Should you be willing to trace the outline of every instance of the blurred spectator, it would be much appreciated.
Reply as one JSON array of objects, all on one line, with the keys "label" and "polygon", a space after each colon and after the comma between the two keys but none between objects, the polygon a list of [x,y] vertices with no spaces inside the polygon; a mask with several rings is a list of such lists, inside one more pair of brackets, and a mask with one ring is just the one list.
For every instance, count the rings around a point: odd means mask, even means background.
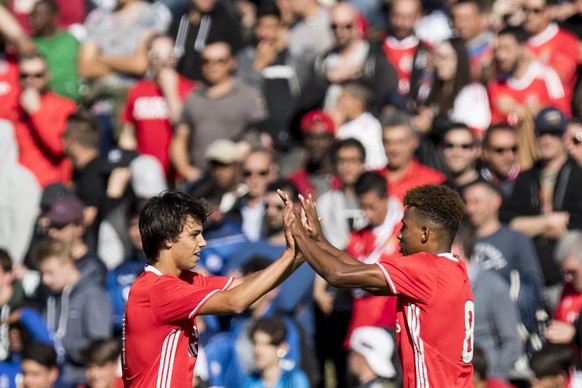
[{"label": "blurred spectator", "polygon": [[[265,237],[242,248],[237,257],[238,262],[231,264],[231,270],[239,269],[247,261],[254,256],[261,256],[273,261],[281,254],[286,244],[282,215],[284,206],[276,190],[281,190],[291,198],[297,198],[297,189],[291,182],[280,180],[272,183],[268,186],[265,195],[265,214],[264,218],[265,232]],[[279,291],[273,301],[273,311],[296,320],[301,327],[310,346],[312,345],[315,331],[315,326],[313,308],[313,289],[315,274],[310,266],[302,266],[281,285]]]},{"label": "blurred spectator", "polygon": [[324,7],[316,0],[292,0],[289,4],[294,14],[299,20],[292,24],[289,33],[289,49],[293,55],[299,55],[307,62],[313,62],[316,56],[322,54],[331,48],[333,44],[333,40],[331,32],[329,28],[330,22],[329,10]]},{"label": "blurred spectator", "polygon": [[468,52],[464,41],[457,37],[453,37],[443,41],[436,46],[430,54],[434,65],[434,79],[425,101],[420,100],[421,105],[418,110],[418,115],[414,119],[415,128],[422,133],[428,133],[433,132],[437,140],[442,134],[444,129],[452,122],[459,122],[467,125],[480,139],[490,123],[491,115],[485,87],[477,82],[472,82]]},{"label": "blurred spectator", "polygon": [[445,182],[445,176],[439,172],[428,167],[415,160],[414,155],[419,143],[418,138],[411,124],[410,117],[404,112],[397,111],[387,113],[382,116],[381,121],[383,128],[383,143],[388,162],[387,167],[379,171],[386,177],[388,184],[388,191],[389,195],[399,199],[402,202],[404,196],[407,191],[412,188],[418,186],[431,183],[435,183],[439,184]]},{"label": "blurred spectator", "polygon": [[[573,3],[566,3],[574,6],[574,13],[563,22],[561,26],[566,30],[575,34],[579,42],[582,41],[582,2],[576,1]],[[579,116],[582,115],[582,77],[578,77],[573,91],[572,102],[574,114]],[[582,51],[579,47],[578,52],[578,60],[577,75],[582,74]]]},{"label": "blurred spectator", "polygon": [[489,29],[488,18],[489,13],[484,3],[476,0],[462,0],[452,3],[451,10],[453,26],[456,30],[460,38],[465,42],[468,52],[471,68],[471,80],[486,83],[491,79],[494,74],[493,58],[494,56],[494,36]]},{"label": "blurred spectator", "polygon": [[[355,191],[361,208],[368,222],[365,228],[351,233],[345,252],[363,263],[370,264],[401,256],[397,237],[400,230],[404,209],[398,198],[388,195],[388,185],[384,176],[374,172],[364,172],[355,183]],[[362,289],[353,289],[354,300],[352,315],[344,345],[348,345],[352,333],[356,328],[364,326],[377,326],[396,327],[396,298],[392,296],[384,296],[374,295]]]},{"label": "blurred spectator", "polygon": [[274,162],[272,153],[266,150],[254,150],[248,155],[242,164],[242,179],[248,190],[244,196],[238,198],[226,216],[241,226],[244,233],[249,241],[256,241],[264,236],[264,229],[263,220],[265,213],[265,206],[264,199],[268,185],[277,179],[278,175],[278,169]]},{"label": "blurred spectator", "polygon": [[[72,30],[79,29],[80,25],[82,25],[88,9],[88,3],[92,3],[94,1],[70,0],[54,0],[55,3],[59,10],[57,17],[56,24],[58,28],[63,29],[69,28]],[[8,0],[8,2],[10,9],[26,32],[30,33],[34,32],[34,22],[30,21],[30,16],[34,11],[34,7],[39,0],[26,1],[20,0]]]},{"label": "blurred spectator", "polygon": [[350,372],[354,374],[358,381],[358,388],[396,388],[395,378],[397,374],[392,362],[394,347],[394,341],[391,335],[384,329],[380,327],[366,326],[356,329],[351,337],[349,345],[350,350],[349,363]]},{"label": "blurred spectator", "polygon": [[572,96],[572,92],[576,79],[577,68],[579,56],[579,42],[576,36],[570,32],[558,26],[554,21],[556,15],[554,2],[550,0],[524,0],[523,5],[523,9],[525,13],[525,20],[523,27],[531,36],[528,40],[527,46],[536,59],[554,69],[561,79],[567,99],[570,100]]},{"label": "blurred spectator", "polygon": [[204,236],[207,244],[200,254],[200,262],[197,268],[201,267],[212,274],[226,276],[233,262],[238,262],[238,257],[240,252],[246,245],[248,241],[239,224],[226,217],[220,209],[221,193],[213,188],[208,188],[208,192],[200,192],[198,196],[205,199],[211,208],[211,212],[204,227]]},{"label": "blurred spectator", "polygon": [[84,241],[84,237],[86,230],[84,223],[84,205],[75,195],[69,195],[58,199],[54,202],[50,210],[45,216],[48,223],[48,229],[47,234],[51,237],[60,241],[66,244],[70,250],[71,259],[74,261],[77,268],[84,276],[101,285],[105,283],[106,268],[102,261],[100,260]]},{"label": "blurred spectator", "polygon": [[85,367],[85,373],[87,384],[77,388],[119,388],[123,387],[123,382],[120,376],[118,375],[119,361],[121,350],[120,344],[114,340],[97,340],[90,343],[88,347],[83,350],[83,364]]},{"label": "blurred spectator", "polygon": [[281,366],[281,360],[287,352],[289,345],[285,342],[286,330],[285,324],[279,319],[275,318],[264,318],[256,321],[250,330],[250,337],[253,343],[253,355],[258,371],[247,377],[242,387],[255,388],[280,387],[291,386],[295,388],[307,388],[311,386],[304,372],[299,369],[295,369],[287,370]]},{"label": "blurred spectator", "polygon": [[512,195],[504,209],[504,214],[500,214],[502,221],[508,222],[513,229],[523,232],[533,239],[544,276],[546,289],[546,302],[550,307],[555,306],[558,296],[561,278],[558,266],[553,259],[553,253],[556,241],[565,235],[568,230],[582,228],[582,171],[573,160],[569,159],[562,139],[567,123],[564,113],[554,107],[542,109],[535,119],[536,140],[540,151],[540,161],[529,170],[522,172],[517,178]]},{"label": "blurred spectator", "polygon": [[186,78],[198,81],[207,77],[204,73],[204,56],[203,52],[207,45],[217,42],[226,42],[230,48],[232,56],[242,48],[242,31],[239,20],[234,15],[234,10],[228,9],[229,3],[212,0],[189,0],[189,11],[172,22],[169,31],[170,35],[175,38],[175,46],[176,54],[179,58],[177,66],[177,71]]},{"label": "blurred spectator", "polygon": [[[359,141],[351,138],[335,142],[333,150],[334,169],[342,185],[340,189],[334,189],[322,194],[317,201],[318,213],[323,217],[322,230],[326,238],[336,247],[343,250],[349,241],[351,232],[359,230],[364,227],[367,222],[361,209],[355,191],[355,183],[365,170],[365,149]],[[334,365],[334,377],[339,388],[347,387],[347,352],[343,345],[351,317],[353,306],[352,290],[340,289],[331,286],[320,276],[316,275],[313,293],[313,297],[316,304],[315,314],[316,322],[316,331],[315,340],[320,370],[324,384],[330,377],[325,374],[325,364],[329,358]]]},{"label": "blurred spectator", "polygon": [[496,123],[504,121],[514,125],[524,118],[530,110],[534,115],[544,106],[554,106],[562,110],[569,115],[571,108],[558,75],[554,70],[531,58],[526,46],[528,35],[521,27],[507,27],[497,33],[497,40],[495,50],[495,59],[498,71],[496,77],[488,84],[488,90],[491,112],[491,122]]},{"label": "blurred spectator", "polygon": [[366,171],[364,162],[366,151],[361,143],[357,139],[349,138],[335,143],[332,151],[333,155],[334,169],[341,184],[341,188],[328,191],[319,196],[317,201],[318,213],[323,217],[322,230],[326,238],[334,246],[339,249],[345,249],[351,232],[361,229],[366,222],[355,192],[355,184],[359,177]]},{"label": "blurred spectator", "polygon": [[211,190],[217,192],[220,197],[220,203],[219,207],[221,212],[225,213],[231,210],[236,201],[247,193],[247,187],[240,182],[241,157],[239,150],[234,142],[227,139],[218,139],[211,142],[204,154],[204,158],[208,166],[208,175],[203,179],[199,180],[190,191],[191,195],[195,198],[200,196],[200,193],[207,193]]},{"label": "blurred spectator", "polygon": [[91,105],[91,111],[99,118],[103,135],[101,139],[103,153],[108,151],[112,144],[116,143],[121,132],[120,115],[128,90],[138,78],[143,76],[148,67],[147,52],[148,40],[152,34],[163,32],[166,28],[165,21],[152,5],[142,0],[117,0],[114,12],[97,8],[88,15],[85,23],[87,37],[80,47],[78,67],[79,75],[89,81],[83,97],[84,104]]},{"label": "blurred spectator", "polygon": [[[73,35],[65,30],[58,29],[57,24],[57,19],[60,11],[55,0],[38,0],[34,6],[30,15],[30,19],[33,37],[33,41],[38,51],[44,54],[47,62],[48,69],[51,75],[49,84],[52,90],[56,93],[74,100],[78,100],[80,82],[77,70],[77,65],[80,43]],[[78,3],[78,1],[69,1],[65,8],[69,7],[73,3]]]},{"label": "blurred spectator", "polygon": [[534,283],[539,293],[544,285],[544,279],[533,243],[529,237],[522,233],[512,229],[500,222],[498,217],[501,204],[503,200],[499,192],[487,182],[475,182],[465,189],[463,197],[465,201],[468,220],[475,229],[476,243],[471,255],[472,260],[484,270],[491,270],[499,273],[510,286],[511,282],[511,272],[516,271],[523,277]]},{"label": "blurred spectator", "polygon": [[339,139],[354,138],[360,141],[366,149],[366,167],[371,170],[380,169],[386,166],[387,161],[385,153],[381,144],[382,134],[382,127],[379,121],[368,111],[368,107],[372,100],[373,96],[372,90],[362,83],[357,81],[349,81],[343,84],[342,91],[337,104],[337,116],[341,117],[340,126],[335,137]]},{"label": "blurred spectator", "polygon": [[473,349],[473,357],[472,361],[473,369],[473,380],[474,388],[515,388],[514,386],[501,379],[491,376],[487,373],[489,367],[487,359],[483,351],[480,347],[476,346]]},{"label": "blurred spectator", "polygon": [[407,96],[410,90],[410,78],[416,50],[419,44],[419,40],[414,34],[414,25],[421,19],[423,10],[421,1],[417,0],[393,0],[391,4],[388,20],[389,22],[389,36],[384,40],[383,48],[389,62],[393,64],[398,74],[398,91],[402,96]]},{"label": "blurred spectator", "polygon": [[172,126],[177,124],[182,113],[183,101],[193,87],[193,82],[177,74],[175,67],[178,59],[174,51],[172,38],[165,35],[155,35],[148,43],[148,69],[145,79],[139,81],[129,90],[125,106],[122,115],[124,126],[119,141],[119,146],[124,149],[135,150],[142,154],[154,155],[160,162],[169,181],[174,178],[170,163],[168,150],[172,134]]},{"label": "blurred spectator", "polygon": [[129,208],[134,200],[142,198],[147,199],[168,189],[167,184],[162,166],[156,158],[150,155],[132,155],[132,152],[121,152],[120,161],[113,158],[121,150],[113,150],[109,152],[108,162],[110,166],[107,172],[111,171],[108,183],[105,210],[106,214],[100,225],[99,229],[97,253],[108,269],[112,269],[119,265],[124,258],[132,253],[132,246],[131,239],[127,231],[127,216]]},{"label": "blurred spectator", "polygon": [[84,204],[83,215],[83,223],[87,227],[86,240],[91,249],[96,249],[98,228],[106,212],[105,202],[107,195],[108,161],[100,155],[100,134],[99,123],[89,112],[79,109],[71,114],[67,120],[66,129],[62,136],[63,146],[65,153],[70,159],[73,165],[73,180],[75,187],[75,193]]},{"label": "blurred spectator", "polygon": [[569,122],[566,128],[566,131],[564,135],[564,139],[569,156],[576,162],[579,167],[582,167],[582,148],[580,145],[582,142],[582,119],[579,117],[575,117]]},{"label": "blurred spectator", "polygon": [[516,129],[506,124],[498,124],[490,127],[483,138],[481,160],[483,163],[480,172],[482,178],[497,187],[505,200],[511,196],[515,182],[520,172],[520,167],[517,161],[517,154],[519,151],[517,135]]},{"label": "blurred spectator", "polygon": [[309,112],[302,117],[300,126],[303,136],[304,152],[303,167],[293,172],[288,178],[298,189],[300,194],[306,197],[311,194],[315,200],[318,196],[331,189],[338,188],[339,183],[333,173],[333,167],[331,151],[334,141],[335,128],[334,123],[331,117],[322,111],[315,110]]},{"label": "blurred spectator", "polygon": [[488,370],[480,377],[493,376],[507,381],[511,370],[522,353],[522,342],[517,330],[519,322],[516,307],[510,297],[509,287],[502,277],[494,272],[483,269],[478,262],[471,260],[475,243],[475,237],[470,227],[463,224],[458,231],[451,251],[460,257],[466,265],[475,301],[475,330],[475,345],[482,348],[487,358]]},{"label": "blurred spectator", "polygon": [[129,255],[126,256],[120,264],[113,269],[108,271],[106,281],[108,294],[113,308],[113,325],[114,333],[119,335],[122,331],[122,325],[125,313],[125,309],[130,289],[137,277],[143,272],[146,262],[142,244],[141,237],[138,226],[139,220],[139,215],[146,203],[147,199],[140,198],[132,201],[127,210],[126,219],[126,227],[131,243],[131,249]]},{"label": "blurred spectator", "polygon": [[[13,13],[4,6],[4,4],[0,4],[0,53],[3,55],[8,53],[15,54],[12,50],[15,50],[17,54],[21,54],[33,50],[34,46],[27,34],[16,19]],[[6,47],[6,43],[13,46]]]},{"label": "blurred spectator", "polygon": [[566,345],[555,345],[549,344],[544,346],[541,350],[535,353],[530,360],[530,367],[534,375],[531,382],[531,388],[560,387],[564,387],[573,388],[577,386],[572,379],[575,370],[577,359],[578,358],[572,349]]},{"label": "blurred spectator", "polygon": [[565,283],[562,292],[559,304],[554,312],[553,317],[556,320],[567,323],[572,324],[578,319],[579,312],[582,307],[582,231],[578,230],[568,232],[558,243],[555,252],[555,260],[560,266]]},{"label": "blurred spectator", "polygon": [[42,281],[49,289],[51,293],[45,307],[45,316],[49,327],[54,334],[55,339],[64,348],[65,360],[63,368],[63,381],[68,384],[85,384],[84,370],[82,366],[82,351],[93,340],[110,338],[112,333],[112,315],[111,306],[105,290],[101,284],[89,278],[90,274],[79,271],[70,250],[65,242],[52,239],[47,239],[39,242],[35,250],[35,258],[42,275]]},{"label": "blurred spectator", "polygon": [[202,71],[205,83],[197,88],[189,94],[184,103],[183,113],[179,123],[175,130],[170,146],[170,157],[175,168],[186,181],[193,182],[201,178],[204,167],[204,152],[212,141],[219,139],[239,140],[252,138],[251,128],[266,117],[264,102],[257,91],[235,79],[233,73],[235,66],[232,50],[227,42],[215,42],[205,46],[202,52]]},{"label": "blurred spectator", "polygon": [[336,105],[341,92],[341,83],[350,80],[359,80],[372,88],[374,96],[367,109],[374,114],[380,111],[387,100],[397,94],[398,76],[394,67],[386,60],[386,56],[379,46],[364,39],[358,30],[358,13],[352,5],[344,2],[334,6],[331,11],[331,25],[334,36],[334,45],[332,49],[319,56],[315,62],[314,75],[305,88],[305,92],[302,98],[303,107],[309,109],[321,106],[327,111],[338,109]]},{"label": "blurred spectator", "polygon": [[19,157],[20,163],[31,170],[36,176],[42,187],[54,182],[68,183],[71,177],[71,167],[69,162],[65,157],[61,138],[66,126],[66,119],[76,108],[75,103],[50,91],[48,87],[50,76],[44,56],[36,52],[21,55],[19,62],[19,67],[22,90],[20,94],[20,106],[18,112],[18,118],[15,123],[16,135],[20,151]]},{"label": "blurred spectator", "polygon": [[479,174],[476,168],[477,163],[481,150],[476,137],[469,127],[464,124],[452,124],[444,133],[441,145],[441,151],[443,156],[443,160],[449,177],[445,184],[456,190],[462,195],[465,188],[475,182],[483,179]]},{"label": "blurred spectator", "polygon": [[6,249],[17,264],[22,264],[31,240],[40,202],[41,190],[33,173],[18,162],[18,148],[12,123],[6,120],[0,120],[0,188],[0,215],[0,246]]},{"label": "blurred spectator", "polygon": [[49,345],[41,343],[34,343],[24,348],[22,356],[22,388],[51,388],[56,387],[57,379],[59,379],[59,371],[57,363],[57,353],[53,347]]},{"label": "blurred spectator", "polygon": [[259,130],[270,135],[273,139],[275,148],[280,152],[285,152],[294,146],[295,141],[290,126],[299,102],[300,97],[312,64],[307,62],[299,55],[291,53],[285,28],[280,11],[274,3],[268,1],[260,5],[257,16],[257,23],[255,27],[255,36],[256,44],[248,47],[241,51],[237,57],[237,76],[249,85],[262,92],[265,99],[269,116],[256,126]]}]

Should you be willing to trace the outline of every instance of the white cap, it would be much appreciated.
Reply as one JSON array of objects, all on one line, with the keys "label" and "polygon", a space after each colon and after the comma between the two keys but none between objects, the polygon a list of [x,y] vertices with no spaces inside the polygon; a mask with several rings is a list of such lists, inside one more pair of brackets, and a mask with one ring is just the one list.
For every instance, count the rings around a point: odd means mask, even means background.
[{"label": "white cap", "polygon": [[163,168],[158,159],[150,155],[142,154],[131,161],[129,165],[131,176],[131,182],[133,190],[137,197],[147,199],[168,189]]},{"label": "white cap", "polygon": [[394,377],[396,373],[391,361],[394,348],[394,341],[388,332],[380,327],[366,326],[354,329],[350,339],[350,348],[364,357],[373,371],[380,377],[389,378]]}]

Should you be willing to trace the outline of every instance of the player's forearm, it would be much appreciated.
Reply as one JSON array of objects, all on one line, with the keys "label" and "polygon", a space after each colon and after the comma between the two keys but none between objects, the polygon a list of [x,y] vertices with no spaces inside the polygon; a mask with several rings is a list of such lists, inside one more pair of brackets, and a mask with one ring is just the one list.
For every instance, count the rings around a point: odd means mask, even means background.
[{"label": "player's forearm", "polygon": [[241,313],[262,296],[278,286],[300,265],[295,258],[293,252],[286,249],[278,260],[274,262],[265,269],[241,279],[241,283],[228,291],[232,292],[234,297],[231,301],[235,313]]},{"label": "player's forearm", "polygon": [[329,241],[323,239],[317,242],[318,246],[322,249],[328,254],[333,256],[343,263],[350,265],[354,264],[355,260],[352,256],[341,250],[332,245]]}]

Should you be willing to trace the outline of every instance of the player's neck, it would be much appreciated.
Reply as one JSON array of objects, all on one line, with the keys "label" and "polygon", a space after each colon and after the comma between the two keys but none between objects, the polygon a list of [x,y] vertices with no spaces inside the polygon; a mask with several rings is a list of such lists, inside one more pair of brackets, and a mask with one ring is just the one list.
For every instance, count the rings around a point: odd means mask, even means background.
[{"label": "player's neck", "polygon": [[157,262],[152,264],[151,265],[163,274],[178,276],[181,274],[182,270],[176,266],[174,262],[160,253],[160,256]]}]

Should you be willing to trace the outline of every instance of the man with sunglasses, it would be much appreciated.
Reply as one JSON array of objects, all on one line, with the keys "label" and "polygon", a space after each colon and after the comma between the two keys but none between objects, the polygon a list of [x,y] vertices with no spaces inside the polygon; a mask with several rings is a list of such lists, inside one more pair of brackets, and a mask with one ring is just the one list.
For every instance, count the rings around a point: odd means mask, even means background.
[{"label": "man with sunglasses", "polygon": [[498,124],[491,127],[487,130],[483,139],[481,159],[483,163],[480,173],[483,179],[495,186],[503,196],[504,199],[509,198],[511,195],[515,181],[520,173],[520,167],[517,161],[517,155],[518,149],[516,129],[506,124]]},{"label": "man with sunglasses", "polygon": [[65,130],[68,116],[76,110],[76,105],[72,100],[58,95],[50,91],[48,86],[50,79],[46,61],[43,55],[36,51],[20,56],[19,65],[20,78],[22,90],[20,94],[20,105],[18,111],[18,117],[15,121],[16,136],[20,151],[19,158],[20,163],[32,171],[42,187],[54,182],[69,183],[72,174],[71,165],[65,156],[61,138]]},{"label": "man with sunglasses", "polygon": [[231,46],[225,40],[206,44],[202,52],[201,58],[204,83],[200,85],[187,96],[184,102],[182,115],[174,131],[170,146],[170,157],[174,166],[183,178],[188,182],[194,182],[201,178],[205,167],[204,158],[204,152],[211,142],[218,139],[247,140],[258,143],[258,134],[254,131],[255,125],[265,119],[267,115],[263,98],[255,89],[235,79],[233,74],[236,64]]},{"label": "man with sunglasses", "polygon": [[535,118],[535,128],[536,140],[539,150],[539,161],[530,169],[521,173],[515,183],[513,192],[500,216],[502,222],[506,222],[514,229],[524,233],[533,238],[545,280],[544,296],[549,307],[553,309],[559,295],[562,278],[558,266],[553,258],[556,242],[570,230],[582,228],[582,170],[568,155],[563,141],[563,137],[568,121],[564,113],[555,107],[546,107],[539,112]]}]

